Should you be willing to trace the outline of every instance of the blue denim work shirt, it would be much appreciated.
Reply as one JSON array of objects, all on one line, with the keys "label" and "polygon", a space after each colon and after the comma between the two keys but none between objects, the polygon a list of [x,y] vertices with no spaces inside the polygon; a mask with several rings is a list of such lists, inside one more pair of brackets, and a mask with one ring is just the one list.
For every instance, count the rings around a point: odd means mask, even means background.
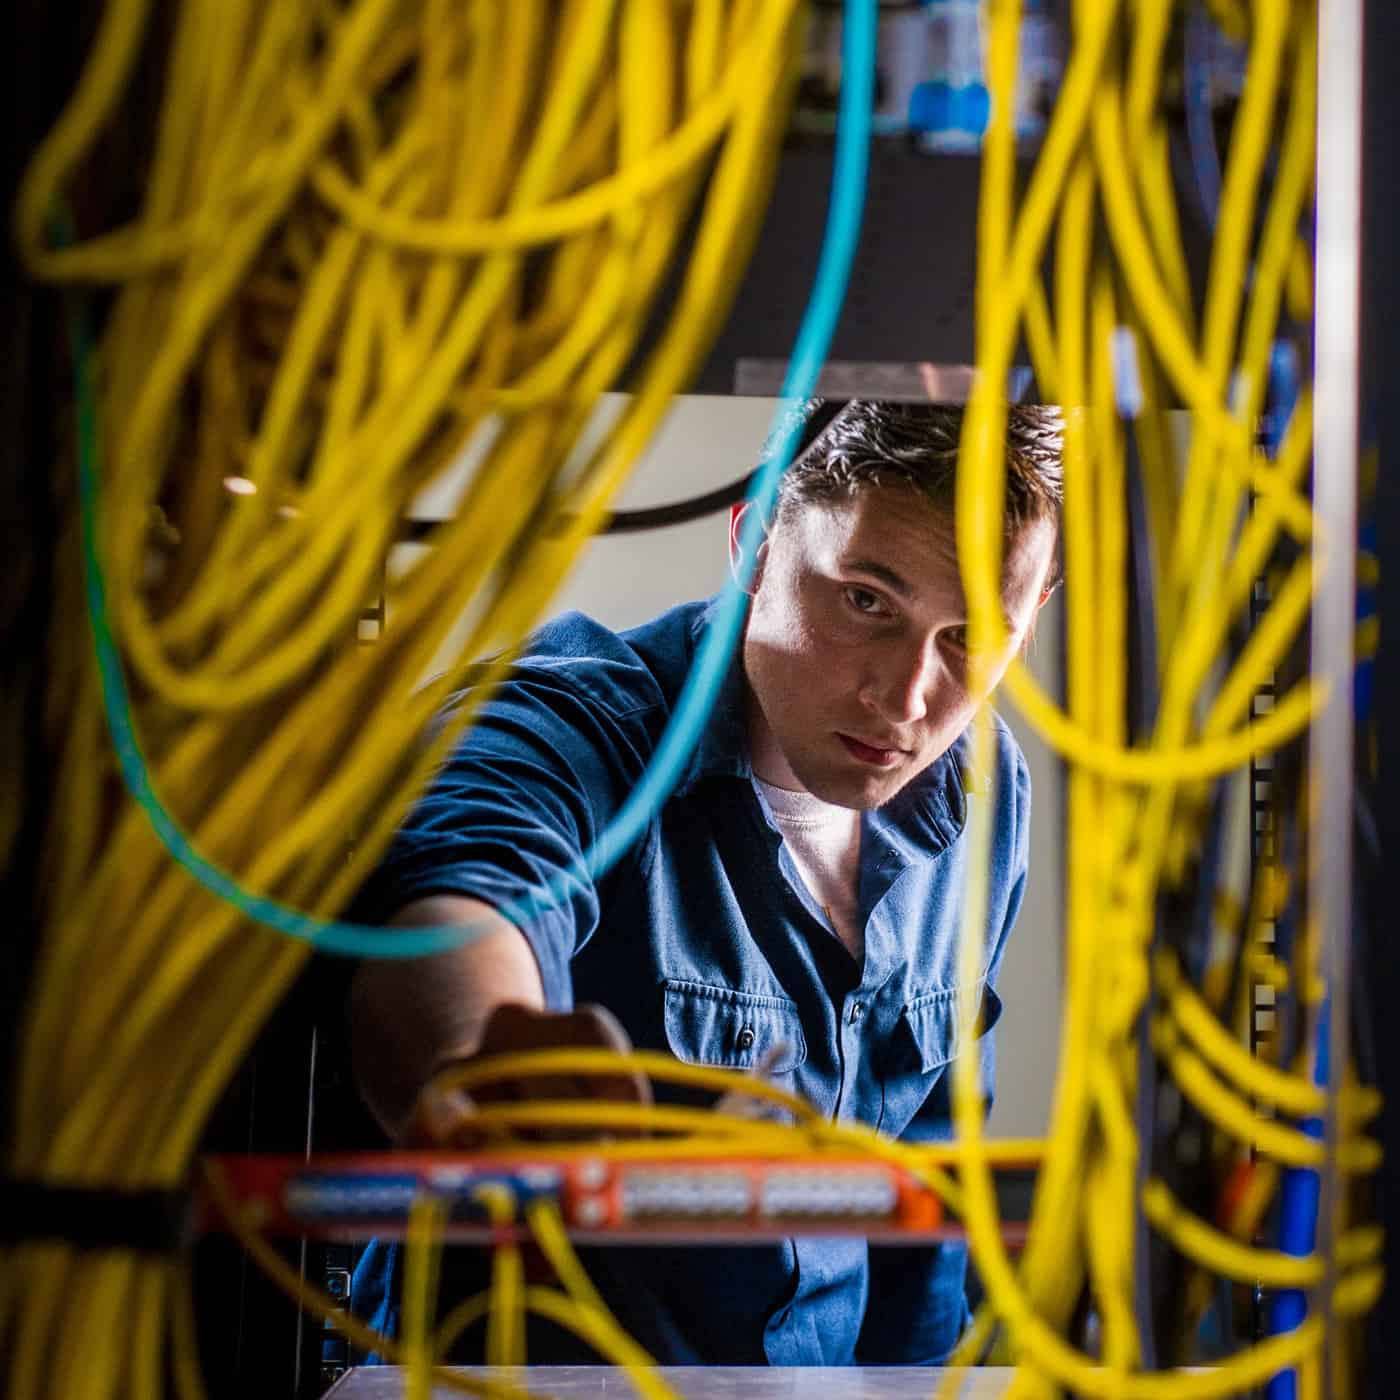
[{"label": "blue denim work shirt", "polygon": [[[863,814],[859,890],[866,946],[863,966],[851,955],[802,881],[753,778],[747,743],[745,683],[737,660],[682,780],[632,850],[594,885],[574,881],[564,902],[523,929],[538,962],[550,1007],[598,1001],[616,1014],[637,1047],[668,1052],[684,1062],[746,1070],[781,1045],[771,1077],[833,1118],[854,1119],[908,1141],[950,1136],[949,1062],[970,1042],[957,1010],[957,942],[966,859],[967,735],[883,807]],[[506,906],[554,877],[590,845],[639,778],[675,706],[713,604],[695,602],[620,635],[575,612],[546,625],[417,805],[358,902],[361,917],[383,920],[414,899],[447,892]],[[967,1322],[964,1246],[869,1246],[861,1239],[803,1238],[746,1247],[623,1247],[586,1253],[596,1281],[625,1326],[664,1364],[940,1364]],[[978,1049],[990,1092],[992,1026],[1001,1011],[993,984],[1023,893],[1028,862],[1029,776],[1020,748],[997,720],[994,830]],[[355,1280],[355,1311],[392,1330],[396,1320],[398,1251],[375,1244],[362,1261]]]}]

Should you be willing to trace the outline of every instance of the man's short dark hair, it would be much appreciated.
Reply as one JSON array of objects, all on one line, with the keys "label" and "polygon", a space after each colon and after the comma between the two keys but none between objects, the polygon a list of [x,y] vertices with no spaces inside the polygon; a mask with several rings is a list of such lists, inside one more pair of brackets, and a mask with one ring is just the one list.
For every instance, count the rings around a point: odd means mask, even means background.
[{"label": "man's short dark hair", "polygon": [[[795,504],[845,500],[867,486],[910,485],[938,505],[952,508],[964,412],[960,407],[854,399],[845,405],[807,451],[784,475],[779,492],[777,519]],[[1063,496],[1063,414],[1054,406],[1010,405],[1007,426],[1006,514],[1008,534],[1043,517],[1058,522]]]}]

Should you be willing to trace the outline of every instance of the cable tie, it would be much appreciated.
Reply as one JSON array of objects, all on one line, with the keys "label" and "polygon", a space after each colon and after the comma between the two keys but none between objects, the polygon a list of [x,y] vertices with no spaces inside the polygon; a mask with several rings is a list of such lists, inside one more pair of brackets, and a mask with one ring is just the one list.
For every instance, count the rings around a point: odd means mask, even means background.
[{"label": "cable tie", "polygon": [[169,1254],[183,1252],[194,1240],[193,1195],[187,1188],[136,1188],[42,1180],[0,1175],[0,1243],[7,1245],[44,1242],[63,1244],[81,1250],[109,1250]]}]

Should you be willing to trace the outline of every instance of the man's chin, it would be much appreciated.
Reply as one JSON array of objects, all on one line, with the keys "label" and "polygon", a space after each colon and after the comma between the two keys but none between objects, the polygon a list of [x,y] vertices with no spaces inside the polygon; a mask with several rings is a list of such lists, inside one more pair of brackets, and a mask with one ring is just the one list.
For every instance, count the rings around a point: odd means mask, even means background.
[{"label": "man's chin", "polygon": [[877,809],[895,797],[909,779],[902,765],[897,773],[826,773],[798,776],[806,788],[813,795],[830,804],[861,811]]}]

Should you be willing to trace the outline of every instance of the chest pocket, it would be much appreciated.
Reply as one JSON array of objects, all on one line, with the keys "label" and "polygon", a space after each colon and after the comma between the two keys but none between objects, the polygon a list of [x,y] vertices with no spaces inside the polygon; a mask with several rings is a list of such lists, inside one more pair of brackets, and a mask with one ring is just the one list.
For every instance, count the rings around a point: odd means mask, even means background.
[{"label": "chest pocket", "polygon": [[[958,989],[952,988],[921,996],[908,1003],[901,1011],[896,1039],[896,1057],[908,1068],[918,1067],[921,1072],[928,1073],[945,1065],[960,1053],[967,1039],[958,1014]],[[994,1026],[1001,1014],[1002,1004],[996,993],[982,982],[974,993],[980,1007],[971,1039],[979,1038]]]},{"label": "chest pocket", "polygon": [[793,1072],[806,1059],[806,1045],[797,1004],[785,998],[748,993],[696,982],[671,980],[664,984],[664,1026],[666,1041],[672,1053],[684,1063],[744,1070],[756,1066],[768,1053],[778,1050],[778,1059],[766,1068],[771,1075]]},{"label": "chest pocket", "polygon": [[895,1136],[901,1135],[933,1090],[945,1067],[962,1052],[967,1044],[982,1037],[999,1019],[1003,1006],[996,992],[981,982],[977,989],[978,1013],[970,1038],[959,1020],[957,988],[946,989],[916,997],[901,1009],[891,1037],[883,1080],[883,1103],[879,1126],[881,1130]]}]

